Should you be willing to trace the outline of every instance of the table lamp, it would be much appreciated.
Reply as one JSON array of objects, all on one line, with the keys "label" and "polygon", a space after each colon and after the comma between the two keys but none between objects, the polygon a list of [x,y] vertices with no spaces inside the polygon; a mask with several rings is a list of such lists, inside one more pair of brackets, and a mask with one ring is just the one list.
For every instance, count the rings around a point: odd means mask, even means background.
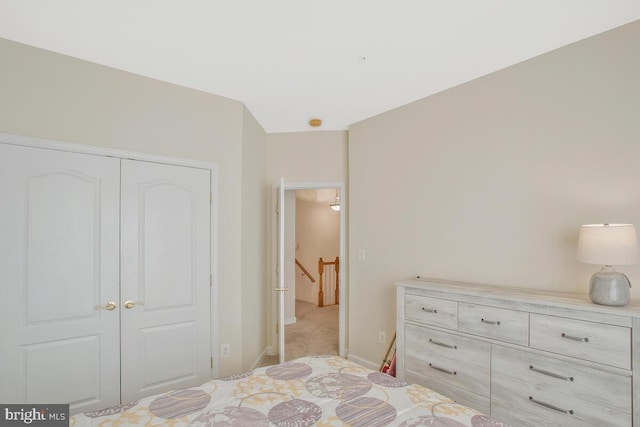
[{"label": "table lamp", "polygon": [[612,265],[628,265],[640,263],[640,249],[635,228],[632,224],[589,224],[580,226],[576,259],[584,263],[604,265],[602,269],[592,275],[589,288],[589,297],[593,303],[612,306],[623,306],[629,303],[631,285],[626,275],[615,270]]}]

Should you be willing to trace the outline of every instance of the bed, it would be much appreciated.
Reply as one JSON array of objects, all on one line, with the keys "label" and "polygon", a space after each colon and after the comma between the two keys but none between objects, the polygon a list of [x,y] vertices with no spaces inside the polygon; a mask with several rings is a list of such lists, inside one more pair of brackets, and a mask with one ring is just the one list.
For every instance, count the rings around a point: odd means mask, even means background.
[{"label": "bed", "polygon": [[418,385],[405,383],[389,375],[368,369],[346,359],[335,356],[313,356],[294,360],[283,364],[260,368],[246,373],[209,381],[198,387],[174,391],[145,398],[129,404],[76,415],[70,419],[70,426],[101,426],[108,427],[138,425],[143,426],[266,426],[299,427],[312,426],[376,426],[503,427],[507,425],[449,399],[431,390]]}]

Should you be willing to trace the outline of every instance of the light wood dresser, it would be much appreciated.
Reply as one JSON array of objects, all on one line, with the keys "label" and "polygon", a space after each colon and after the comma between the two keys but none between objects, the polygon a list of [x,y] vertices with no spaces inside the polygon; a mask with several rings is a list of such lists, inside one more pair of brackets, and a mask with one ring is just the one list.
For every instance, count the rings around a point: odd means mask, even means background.
[{"label": "light wood dresser", "polygon": [[546,293],[533,290],[497,287],[422,279],[397,281],[397,373],[399,378],[426,386],[459,402],[480,410],[514,426],[593,426],[640,427],[640,305],[633,303],[624,307],[611,307],[592,304],[585,295]]}]

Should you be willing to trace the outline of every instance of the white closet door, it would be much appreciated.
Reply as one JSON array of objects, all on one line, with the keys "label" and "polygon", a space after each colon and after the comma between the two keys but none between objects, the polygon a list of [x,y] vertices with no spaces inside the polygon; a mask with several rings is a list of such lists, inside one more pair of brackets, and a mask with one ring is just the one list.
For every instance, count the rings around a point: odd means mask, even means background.
[{"label": "white closet door", "polygon": [[0,144],[0,300],[2,304],[0,311],[0,403],[70,403],[72,413],[101,408],[119,403],[119,306],[111,311],[95,308],[119,301],[119,159]]},{"label": "white closet door", "polygon": [[[122,401],[126,402],[164,391],[201,384],[211,378],[210,361],[210,172],[207,170],[128,160],[123,160],[121,180],[121,291]],[[124,307],[128,300],[131,308]]]}]

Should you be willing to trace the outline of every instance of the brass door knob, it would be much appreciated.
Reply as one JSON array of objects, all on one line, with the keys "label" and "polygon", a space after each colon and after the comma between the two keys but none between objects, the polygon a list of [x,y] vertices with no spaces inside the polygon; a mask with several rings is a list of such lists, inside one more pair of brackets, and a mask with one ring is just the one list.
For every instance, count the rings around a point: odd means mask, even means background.
[{"label": "brass door knob", "polygon": [[106,304],[107,305],[101,306],[95,306],[96,311],[97,310],[101,309],[105,310],[112,311],[116,308],[116,303],[112,301],[111,301]]},{"label": "brass door knob", "polygon": [[144,305],[143,302],[137,301],[139,302],[134,302],[129,300],[124,303],[125,308],[130,309],[138,305]]}]

